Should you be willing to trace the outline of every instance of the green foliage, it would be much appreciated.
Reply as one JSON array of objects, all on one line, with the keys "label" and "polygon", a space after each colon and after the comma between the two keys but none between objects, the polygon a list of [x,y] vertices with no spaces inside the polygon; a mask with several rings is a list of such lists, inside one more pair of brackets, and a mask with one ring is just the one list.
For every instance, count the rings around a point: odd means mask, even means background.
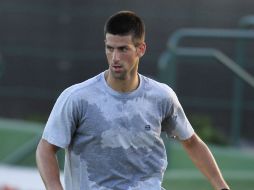
[{"label": "green foliage", "polygon": [[191,123],[193,127],[196,132],[205,142],[218,145],[226,145],[229,143],[227,139],[223,133],[218,130],[213,126],[211,117],[210,116],[197,114],[198,115],[193,115],[189,117]]},{"label": "green foliage", "polygon": [[35,122],[42,123],[46,123],[47,119],[48,119],[48,115],[39,114],[33,113],[35,114],[28,114],[24,119],[27,121]]}]

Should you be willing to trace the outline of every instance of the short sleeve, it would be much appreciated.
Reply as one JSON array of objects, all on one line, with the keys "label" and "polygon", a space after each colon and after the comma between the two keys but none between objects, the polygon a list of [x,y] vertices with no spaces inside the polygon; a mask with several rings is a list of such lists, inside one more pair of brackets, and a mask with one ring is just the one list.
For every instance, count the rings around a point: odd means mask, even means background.
[{"label": "short sleeve", "polygon": [[70,90],[67,89],[60,95],[55,104],[51,112],[45,127],[42,138],[46,140],[50,143],[62,148],[67,148],[71,141],[71,138],[76,128],[77,124],[77,122],[78,108],[74,98],[70,91]]},{"label": "short sleeve", "polygon": [[163,124],[163,130],[166,131],[167,134],[172,137],[176,137],[181,140],[185,140],[191,137],[194,133],[194,131],[184,112],[184,111],[175,93],[174,93],[172,89],[170,93],[170,97],[169,104],[170,104],[169,109],[167,115],[162,124]]}]

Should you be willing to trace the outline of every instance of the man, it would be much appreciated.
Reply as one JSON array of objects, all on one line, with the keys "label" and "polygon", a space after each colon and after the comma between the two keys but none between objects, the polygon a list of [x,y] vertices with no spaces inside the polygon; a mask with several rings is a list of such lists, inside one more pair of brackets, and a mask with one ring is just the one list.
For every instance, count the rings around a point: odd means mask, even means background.
[{"label": "man", "polygon": [[47,190],[59,190],[63,189],[59,176],[58,164],[55,155],[59,147],[66,149],[65,168],[65,189],[70,190],[162,190],[161,184],[167,164],[165,148],[160,135],[164,130],[168,135],[178,137],[192,160],[208,179],[216,190],[229,189],[221,174],[213,157],[206,145],[195,133],[186,116],[175,94],[171,88],[164,84],[157,82],[138,73],[139,59],[144,55],[146,48],[144,23],[135,13],[128,11],[121,11],[110,17],[104,27],[105,39],[105,48],[109,69],[82,83],[71,86],[60,95],[50,115],[36,153],[37,165]]}]

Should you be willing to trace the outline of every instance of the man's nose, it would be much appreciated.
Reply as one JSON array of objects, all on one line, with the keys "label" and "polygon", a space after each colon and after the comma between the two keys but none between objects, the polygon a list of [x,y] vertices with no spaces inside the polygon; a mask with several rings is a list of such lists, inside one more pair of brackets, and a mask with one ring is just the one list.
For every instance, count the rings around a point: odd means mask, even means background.
[{"label": "man's nose", "polygon": [[120,59],[120,52],[119,54],[118,50],[114,50],[113,53],[112,57],[113,61],[119,61]]}]

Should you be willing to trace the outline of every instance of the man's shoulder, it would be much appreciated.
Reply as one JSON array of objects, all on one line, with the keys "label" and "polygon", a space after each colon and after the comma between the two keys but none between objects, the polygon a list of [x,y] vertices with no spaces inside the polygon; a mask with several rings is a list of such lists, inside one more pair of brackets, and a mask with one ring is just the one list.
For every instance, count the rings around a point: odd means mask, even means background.
[{"label": "man's shoulder", "polygon": [[157,81],[157,80],[150,77],[149,77],[142,75],[141,75],[143,78],[144,83],[146,90],[151,90],[151,91],[159,93],[163,95],[164,94],[170,95],[170,94],[174,93],[173,89],[168,85],[164,83]]},{"label": "man's shoulder", "polygon": [[102,73],[101,73],[97,75],[84,81],[83,82],[74,84],[65,89],[62,93],[68,96],[80,96],[78,95],[83,94],[92,90],[94,89],[92,88],[98,88],[98,85],[102,85],[100,83],[102,79]]}]

